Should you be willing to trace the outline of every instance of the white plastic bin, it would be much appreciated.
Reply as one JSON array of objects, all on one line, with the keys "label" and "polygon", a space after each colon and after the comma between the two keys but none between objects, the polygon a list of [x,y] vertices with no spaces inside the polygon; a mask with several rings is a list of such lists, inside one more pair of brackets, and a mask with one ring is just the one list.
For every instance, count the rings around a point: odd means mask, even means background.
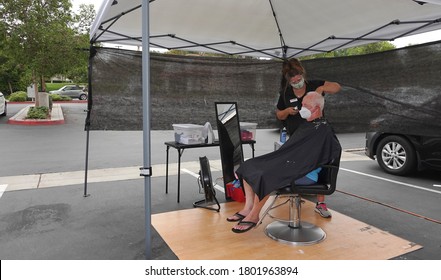
[{"label": "white plastic bin", "polygon": [[202,125],[190,124],[173,124],[175,139],[176,142],[183,144],[198,144],[203,143],[205,142],[205,138],[203,136],[204,126]]}]

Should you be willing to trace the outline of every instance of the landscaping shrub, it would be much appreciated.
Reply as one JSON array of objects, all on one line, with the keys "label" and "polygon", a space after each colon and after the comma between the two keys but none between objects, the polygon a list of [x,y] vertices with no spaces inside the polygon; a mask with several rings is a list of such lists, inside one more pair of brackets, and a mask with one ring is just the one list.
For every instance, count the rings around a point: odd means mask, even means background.
[{"label": "landscaping shrub", "polygon": [[68,101],[72,100],[72,98],[68,96],[61,95],[55,94],[51,94],[49,95],[52,99],[52,101]]},{"label": "landscaping shrub", "polygon": [[19,91],[12,93],[9,97],[9,101],[12,102],[22,102],[27,101],[27,93],[23,91]]},{"label": "landscaping shrub", "polygon": [[37,106],[39,107],[30,107],[27,114],[26,118],[29,119],[44,119],[48,118],[49,110],[47,107],[41,106]]}]

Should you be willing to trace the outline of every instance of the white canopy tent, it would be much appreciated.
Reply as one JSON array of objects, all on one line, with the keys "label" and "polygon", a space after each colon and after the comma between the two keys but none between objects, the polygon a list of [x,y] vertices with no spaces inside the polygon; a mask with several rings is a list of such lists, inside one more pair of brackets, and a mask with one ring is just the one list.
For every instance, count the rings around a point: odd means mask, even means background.
[{"label": "white canopy tent", "polygon": [[[337,1],[319,0],[190,0],[183,1],[169,0],[106,0],[102,5],[91,28],[91,43],[109,43],[139,46],[143,49],[154,48],[175,49],[268,57],[285,58],[325,52],[380,41],[389,41],[405,36],[441,29],[441,0],[416,1],[412,0],[341,0]],[[143,120],[144,142],[144,167],[142,173],[145,177],[146,240],[145,249],[146,258],[151,258],[151,236],[150,157],[150,139],[149,56],[148,52],[143,52]]]},{"label": "white canopy tent", "polygon": [[[243,54],[268,57],[282,57],[285,49],[287,57],[317,53],[379,41],[389,41],[401,37],[439,29],[441,25],[441,0],[416,1],[410,0],[342,0],[336,1],[316,0],[312,1],[292,0],[243,0],[239,1],[229,0],[188,0],[184,1],[168,0],[150,0],[149,10],[150,34],[149,46],[167,49],[177,49],[234,54]],[[141,0],[121,1],[106,0],[103,4],[91,29],[91,41],[96,42],[107,42],[142,46],[141,21]]]}]

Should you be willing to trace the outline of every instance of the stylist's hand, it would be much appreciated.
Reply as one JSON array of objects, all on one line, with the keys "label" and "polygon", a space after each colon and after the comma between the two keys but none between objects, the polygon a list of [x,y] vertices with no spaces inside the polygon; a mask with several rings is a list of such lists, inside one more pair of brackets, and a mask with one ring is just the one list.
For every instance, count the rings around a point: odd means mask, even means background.
[{"label": "stylist's hand", "polygon": [[324,92],[324,87],[322,86],[320,86],[316,88],[315,92],[320,93],[318,94],[323,94]]},{"label": "stylist's hand", "polygon": [[298,113],[298,109],[297,109],[294,107],[289,107],[285,109],[287,111],[288,115],[294,115]]}]

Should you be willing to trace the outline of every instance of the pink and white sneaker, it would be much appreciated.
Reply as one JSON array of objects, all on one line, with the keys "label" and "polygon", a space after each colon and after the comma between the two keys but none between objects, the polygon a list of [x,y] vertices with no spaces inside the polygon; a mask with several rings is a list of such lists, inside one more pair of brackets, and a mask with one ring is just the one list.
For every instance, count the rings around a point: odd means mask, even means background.
[{"label": "pink and white sneaker", "polygon": [[327,208],[327,207],[325,203],[317,203],[315,208],[315,212],[317,212],[321,216],[325,218],[329,218],[333,216],[332,215],[331,213]]}]

